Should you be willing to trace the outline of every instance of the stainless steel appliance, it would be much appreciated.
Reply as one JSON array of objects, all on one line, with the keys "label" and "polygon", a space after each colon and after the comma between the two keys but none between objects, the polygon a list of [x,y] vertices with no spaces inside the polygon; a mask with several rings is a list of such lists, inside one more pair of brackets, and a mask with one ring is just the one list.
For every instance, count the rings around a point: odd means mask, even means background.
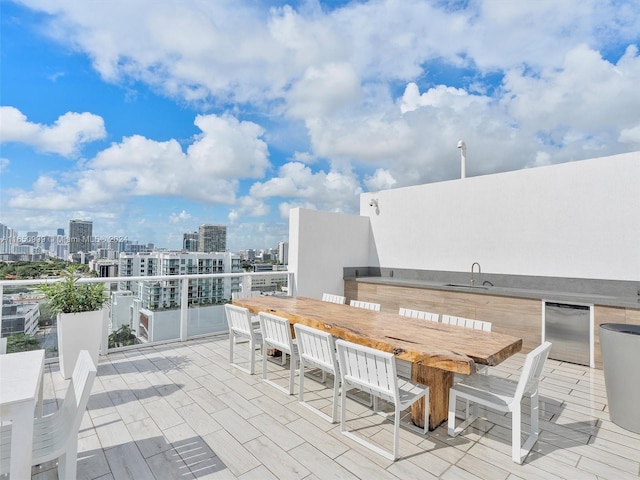
[{"label": "stainless steel appliance", "polygon": [[545,340],[553,344],[549,355],[552,359],[590,366],[591,362],[591,307],[587,305],[581,305],[552,302],[545,302],[544,322],[545,326]]}]

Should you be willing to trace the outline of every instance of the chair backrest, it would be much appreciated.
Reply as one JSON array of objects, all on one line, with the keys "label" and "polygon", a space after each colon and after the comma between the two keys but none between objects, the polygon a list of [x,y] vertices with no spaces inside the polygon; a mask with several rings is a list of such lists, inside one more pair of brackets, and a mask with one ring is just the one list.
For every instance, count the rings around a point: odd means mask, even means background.
[{"label": "chair backrest", "polygon": [[525,393],[533,393],[538,387],[539,380],[542,374],[544,366],[549,354],[552,344],[549,342],[543,342],[540,346],[527,354],[514,396],[515,401],[519,401]]},{"label": "chair backrest", "polygon": [[240,299],[245,298],[251,298],[261,296],[261,292],[259,291],[242,291],[240,292],[232,292],[232,300]]},{"label": "chair backrest", "polygon": [[351,300],[349,305],[358,308],[360,308],[377,311],[380,311],[381,306],[377,303],[355,300]]},{"label": "chair backrest", "polygon": [[491,331],[492,326],[491,322],[449,315],[442,315],[442,323],[470,328],[478,330],[487,331]]},{"label": "chair backrest", "polygon": [[430,312],[416,310],[399,307],[399,315],[407,317],[421,319],[430,321],[435,322],[439,322],[439,314]]},{"label": "chair backrest", "polygon": [[304,325],[296,323],[294,329],[300,356],[303,362],[307,365],[331,372],[337,377],[339,371],[337,361],[335,350],[335,342],[333,336],[329,333]]},{"label": "chair backrest", "polygon": [[2,337],[1,339],[0,337],[0,354],[6,354],[7,344],[7,339],[6,337]]},{"label": "chair backrest", "polygon": [[340,304],[344,304],[346,300],[346,297],[327,293],[323,293],[322,300],[327,302]]},{"label": "chair backrest", "polygon": [[[90,354],[87,350],[82,350],[79,354],[74,369],[63,403],[60,409],[57,413],[60,419],[59,425],[61,430],[55,434],[54,443],[61,442],[61,444],[69,439],[71,435],[76,436],[79,430],[83,415],[89,399],[92,387],[97,371]],[[55,448],[52,448],[52,454],[55,458]]]},{"label": "chair backrest", "polygon": [[259,319],[263,341],[268,344],[290,354],[291,350],[292,338],[289,320],[285,318],[264,312],[259,312]]},{"label": "chair backrest", "polygon": [[393,403],[398,404],[397,373],[396,369],[395,356],[391,353],[356,344],[342,340],[336,340],[336,345],[338,353],[338,359],[343,385],[355,386],[361,390]]},{"label": "chair backrest", "polygon": [[225,312],[228,324],[229,330],[231,332],[247,336],[253,335],[253,328],[251,318],[251,314],[247,308],[242,307],[230,304],[225,304]]}]

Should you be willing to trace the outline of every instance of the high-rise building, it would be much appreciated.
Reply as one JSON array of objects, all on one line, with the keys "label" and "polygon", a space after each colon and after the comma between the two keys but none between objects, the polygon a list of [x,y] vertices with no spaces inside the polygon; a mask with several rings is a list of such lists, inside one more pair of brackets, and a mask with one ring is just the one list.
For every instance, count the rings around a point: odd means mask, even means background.
[{"label": "high-rise building", "polygon": [[59,236],[63,236],[65,235],[65,231],[64,228],[58,228],[57,231],[57,235]]},{"label": "high-rise building", "polygon": [[279,242],[278,245],[278,263],[279,263],[283,265],[287,265],[288,263],[288,242]]},{"label": "high-rise building", "polygon": [[75,219],[76,220],[70,220],[69,227],[69,254],[84,252],[86,253],[92,250],[92,221],[87,221]]},{"label": "high-rise building", "polygon": [[198,252],[198,242],[199,232],[191,232],[189,233],[183,233],[183,245],[182,250],[189,252]]},{"label": "high-rise building", "polygon": [[198,251],[207,253],[210,252],[226,252],[226,226],[222,225],[218,225],[204,224],[199,227],[198,246]]}]

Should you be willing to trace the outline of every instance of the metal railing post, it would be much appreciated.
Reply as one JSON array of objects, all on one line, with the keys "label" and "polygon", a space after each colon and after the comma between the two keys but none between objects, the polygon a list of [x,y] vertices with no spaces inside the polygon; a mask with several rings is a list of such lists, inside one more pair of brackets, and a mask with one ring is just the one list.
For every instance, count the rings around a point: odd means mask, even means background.
[{"label": "metal railing post", "polygon": [[188,287],[189,279],[181,279],[181,303],[180,326],[180,340],[183,342],[187,340],[187,334],[188,318],[189,314],[188,309]]}]

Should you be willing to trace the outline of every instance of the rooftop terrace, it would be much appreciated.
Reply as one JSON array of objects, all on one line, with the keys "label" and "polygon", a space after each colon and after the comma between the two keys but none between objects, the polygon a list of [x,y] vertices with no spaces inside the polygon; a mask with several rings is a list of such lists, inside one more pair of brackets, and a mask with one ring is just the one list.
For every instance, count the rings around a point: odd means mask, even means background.
[{"label": "rooftop terrace", "polygon": [[[296,396],[288,396],[261,381],[260,374],[251,376],[228,365],[228,336],[219,336],[112,353],[100,359],[98,374],[79,434],[78,478],[108,480],[143,479],[271,479],[382,478],[503,479],[549,478],[636,479],[640,476],[640,436],[620,428],[610,421],[602,371],[548,359],[540,386],[541,402],[541,436],[522,466],[510,461],[510,418],[489,412],[454,440],[448,437],[445,424],[425,436],[408,429],[401,429],[400,460],[391,462],[341,435],[339,424],[330,424],[299,404]],[[393,442],[392,423],[356,402],[348,400],[349,415],[351,429],[357,424],[360,434],[369,435],[387,447]],[[47,365],[45,379],[45,413],[55,410],[62,400],[67,384],[59,374],[57,362]],[[525,356],[519,353],[491,370],[493,374],[517,377]],[[316,406],[330,408],[331,390],[316,382],[306,381],[305,386],[316,391],[304,399],[316,398]],[[39,480],[58,478],[53,463],[33,468],[33,478]],[[277,372],[288,374],[280,365],[269,362],[270,378]]]}]

